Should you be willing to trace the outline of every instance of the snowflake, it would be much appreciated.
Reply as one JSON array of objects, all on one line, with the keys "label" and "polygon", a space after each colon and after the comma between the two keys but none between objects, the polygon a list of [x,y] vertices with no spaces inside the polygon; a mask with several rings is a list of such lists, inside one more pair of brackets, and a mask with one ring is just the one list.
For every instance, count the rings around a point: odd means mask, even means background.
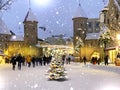
[{"label": "snowflake", "polygon": [[74,90],[73,87],[70,87],[70,90]]},{"label": "snowflake", "polygon": [[56,24],[59,24],[59,21],[56,21]]},{"label": "snowflake", "polygon": [[36,84],[35,83],[34,88],[37,88],[38,86],[38,84]]},{"label": "snowflake", "polygon": [[56,14],[58,15],[59,13],[57,10]]}]

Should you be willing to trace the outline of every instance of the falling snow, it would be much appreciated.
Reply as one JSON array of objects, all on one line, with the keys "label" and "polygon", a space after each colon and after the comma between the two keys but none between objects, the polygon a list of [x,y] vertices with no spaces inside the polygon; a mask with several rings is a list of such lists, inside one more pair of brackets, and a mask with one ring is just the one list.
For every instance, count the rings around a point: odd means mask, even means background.
[{"label": "falling snow", "polygon": [[[75,13],[79,3],[79,0],[52,0],[48,3],[45,4],[47,5],[38,5],[38,3],[36,4],[34,0],[31,0],[31,8],[32,10],[36,16],[39,22],[39,26],[44,26],[46,27],[46,31],[38,30],[39,36],[39,38],[45,38],[52,35],[61,34],[67,34],[67,36],[72,36],[73,34],[73,28],[72,19],[75,15]],[[24,33],[23,27],[23,23],[25,16],[28,11],[29,7],[29,3],[25,0],[18,0],[13,3],[11,7],[7,12],[3,12],[1,16],[7,25],[10,30],[14,31],[14,33],[19,34]],[[104,5],[104,4],[103,0],[87,0],[87,3],[86,0],[80,0],[80,3],[86,14],[89,18],[99,18],[99,14],[102,9],[103,9]],[[53,30],[53,31],[51,34],[50,31]],[[106,2],[107,4],[107,0],[105,0]],[[21,24],[18,23],[21,22]],[[68,32],[69,30],[69,34]],[[47,33],[47,37],[46,35]],[[19,33],[20,32],[22,33]]]}]

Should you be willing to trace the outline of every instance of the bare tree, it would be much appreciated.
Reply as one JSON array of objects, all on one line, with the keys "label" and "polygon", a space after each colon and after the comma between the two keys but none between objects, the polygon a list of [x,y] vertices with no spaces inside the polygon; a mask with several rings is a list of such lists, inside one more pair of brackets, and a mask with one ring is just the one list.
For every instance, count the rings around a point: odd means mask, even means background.
[{"label": "bare tree", "polygon": [[7,10],[13,2],[15,0],[0,0],[0,11],[3,10]]}]

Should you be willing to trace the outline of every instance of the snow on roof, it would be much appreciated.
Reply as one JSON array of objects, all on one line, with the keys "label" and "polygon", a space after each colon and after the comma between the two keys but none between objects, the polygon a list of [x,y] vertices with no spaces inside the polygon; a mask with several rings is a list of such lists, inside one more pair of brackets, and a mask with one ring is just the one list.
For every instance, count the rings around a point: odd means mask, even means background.
[{"label": "snow on roof", "polygon": [[105,32],[110,30],[109,29],[106,25],[105,25],[103,24],[101,27],[100,35],[101,34]]},{"label": "snow on roof", "polygon": [[80,4],[79,5],[75,14],[74,18],[77,17],[87,17],[87,16],[82,8]]},{"label": "snow on roof", "polygon": [[12,35],[10,39],[10,41],[24,41],[24,37],[20,35]]},{"label": "snow on roof", "polygon": [[102,9],[102,11],[106,11],[110,9],[106,6]]},{"label": "snow on roof", "polygon": [[0,34],[11,34],[9,30],[6,25],[0,17]]},{"label": "snow on roof", "polygon": [[87,33],[86,40],[93,39],[99,39],[100,35],[100,33]]},{"label": "snow on roof", "polygon": [[101,29],[99,33],[87,33],[86,40],[93,39],[99,39],[100,35],[101,35],[105,32],[110,30],[109,29],[107,26],[103,25],[101,28]]},{"label": "snow on roof", "polygon": [[116,5],[117,6],[119,11],[120,11],[120,1],[116,0],[114,0]]},{"label": "snow on roof", "polygon": [[28,11],[24,21],[38,21],[36,17],[30,8],[29,11]]}]

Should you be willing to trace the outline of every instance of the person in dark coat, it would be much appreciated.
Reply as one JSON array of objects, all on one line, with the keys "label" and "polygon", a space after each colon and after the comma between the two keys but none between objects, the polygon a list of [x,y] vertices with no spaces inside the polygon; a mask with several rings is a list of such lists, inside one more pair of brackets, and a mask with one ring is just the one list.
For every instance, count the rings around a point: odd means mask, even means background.
[{"label": "person in dark coat", "polygon": [[23,59],[21,55],[22,54],[19,54],[16,59],[16,60],[18,63],[18,69],[21,70],[21,64]]},{"label": "person in dark coat", "polygon": [[33,67],[35,67],[35,63],[36,59],[33,55],[32,59],[32,63]]},{"label": "person in dark coat", "polygon": [[70,64],[71,59],[69,55],[68,60],[68,64]]},{"label": "person in dark coat", "polygon": [[108,56],[107,54],[104,58],[105,64],[106,65],[108,65]]},{"label": "person in dark coat", "polygon": [[63,66],[65,62],[65,57],[67,56],[63,55],[62,58],[62,62]]},{"label": "person in dark coat", "polygon": [[38,58],[39,62],[39,65],[43,66],[42,65],[42,57],[40,57]]},{"label": "person in dark coat", "polygon": [[47,59],[45,55],[43,57],[43,61],[44,67],[46,64],[46,59]]},{"label": "person in dark coat", "polygon": [[83,60],[83,61],[85,65],[87,60],[85,56],[84,55]]},{"label": "person in dark coat", "polygon": [[12,64],[12,69],[15,70],[16,62],[16,56],[12,56],[11,59],[11,61],[10,61]]},{"label": "person in dark coat", "polygon": [[98,65],[100,65],[101,60],[100,56],[97,61]]}]

